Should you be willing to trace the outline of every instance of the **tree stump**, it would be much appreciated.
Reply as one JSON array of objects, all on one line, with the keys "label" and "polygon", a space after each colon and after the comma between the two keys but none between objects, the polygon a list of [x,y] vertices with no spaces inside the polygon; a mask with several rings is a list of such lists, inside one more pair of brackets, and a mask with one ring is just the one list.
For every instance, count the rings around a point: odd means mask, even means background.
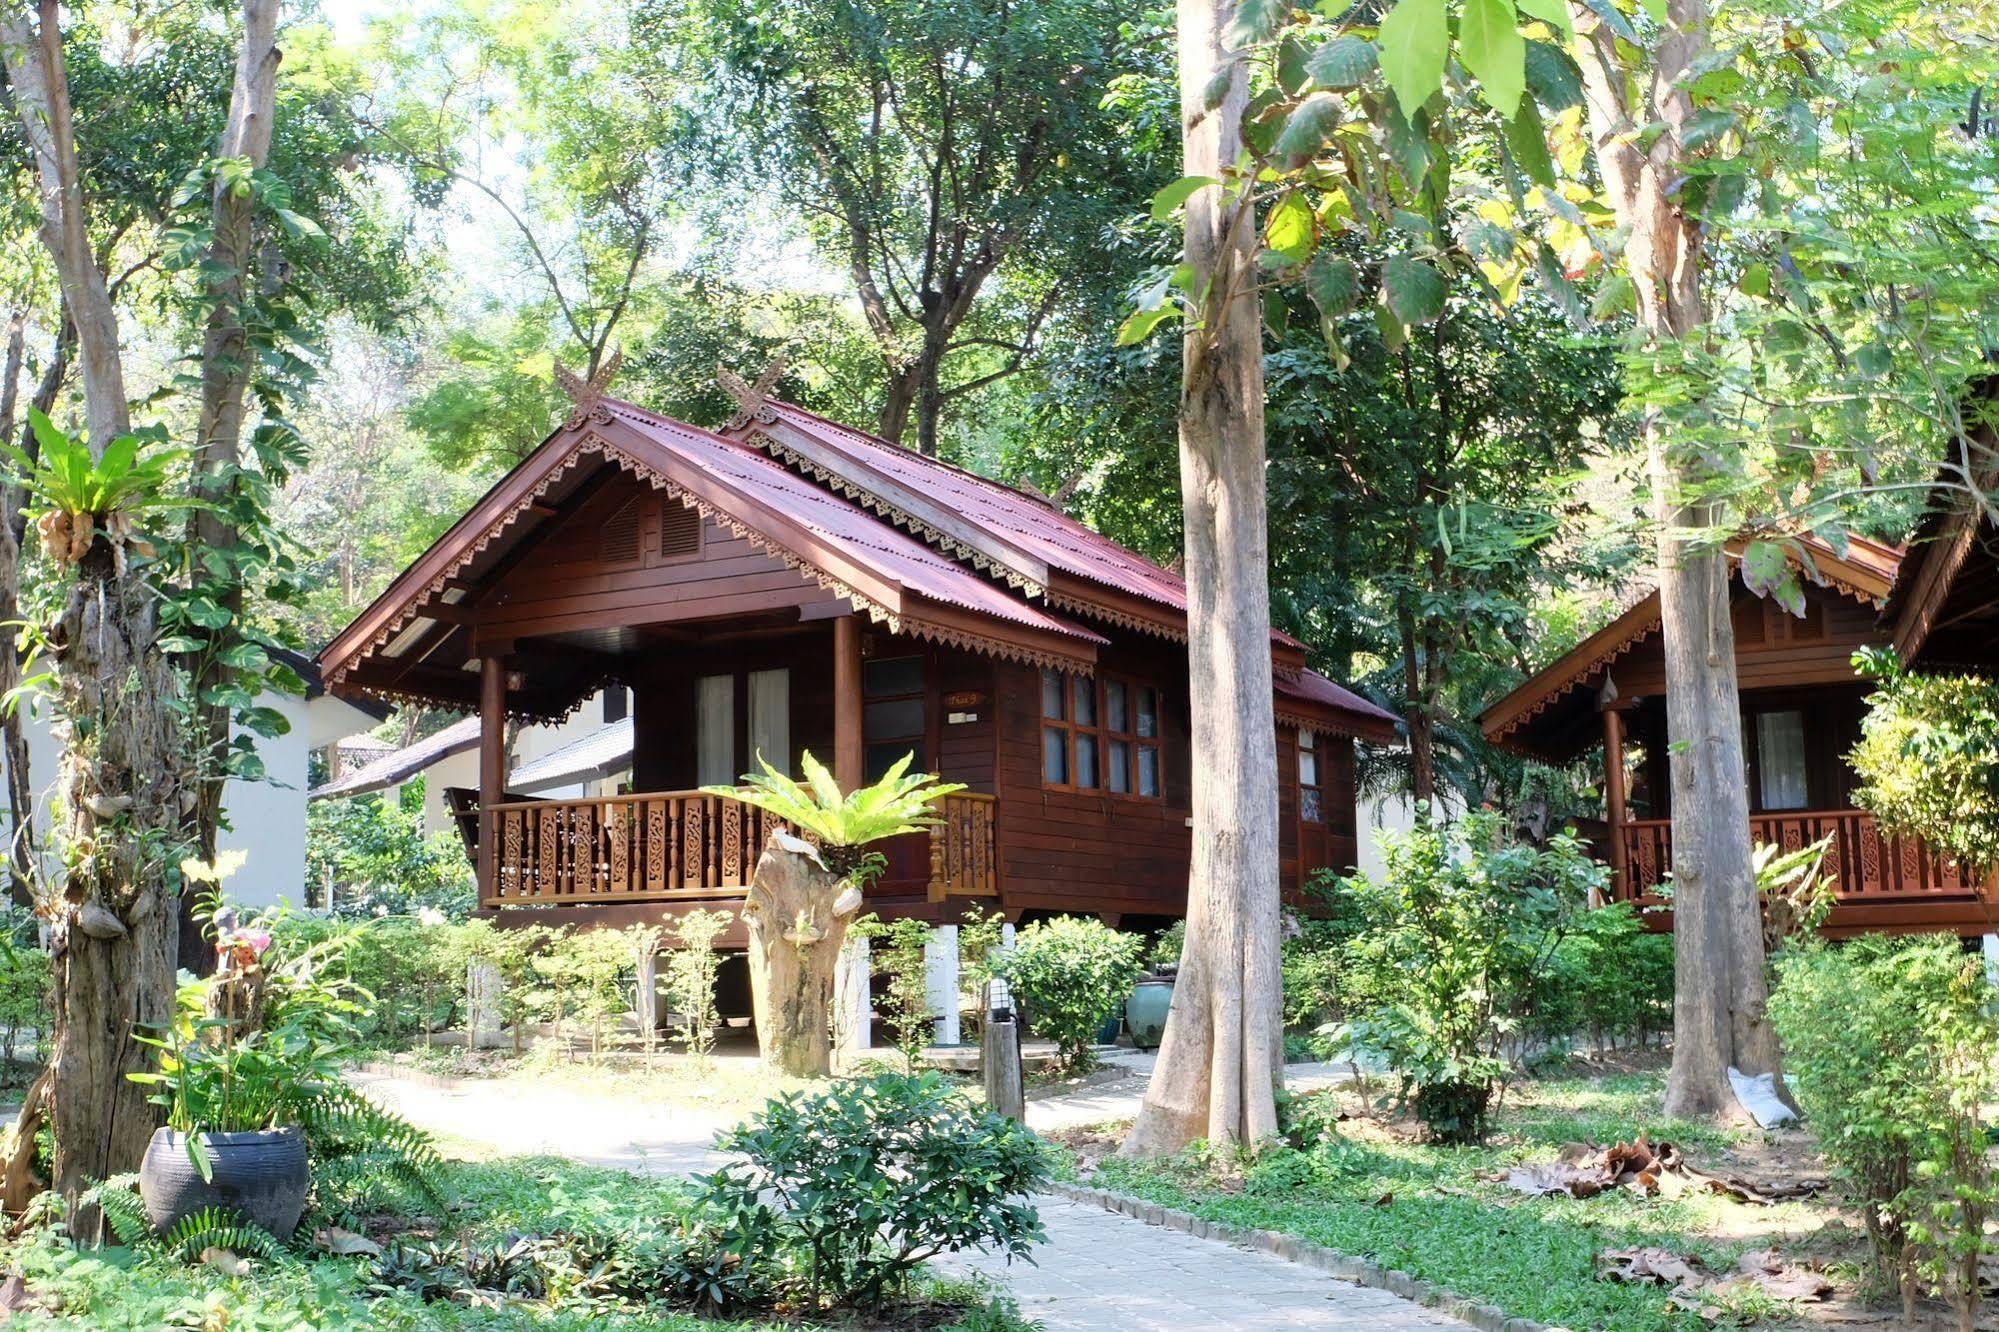
[{"label": "tree stump", "polygon": [[831,1026],[836,975],[848,922],[861,905],[860,891],[831,874],[812,845],[784,831],[773,831],[757,865],[743,910],[749,940],[753,1006],[761,1057],[766,1068],[795,1076],[826,1076],[831,1074]]}]

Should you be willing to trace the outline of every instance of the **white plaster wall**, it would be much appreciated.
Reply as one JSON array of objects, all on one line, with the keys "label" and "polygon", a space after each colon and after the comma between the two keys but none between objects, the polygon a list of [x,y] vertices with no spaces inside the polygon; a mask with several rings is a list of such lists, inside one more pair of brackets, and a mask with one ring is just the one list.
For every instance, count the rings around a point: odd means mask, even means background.
[{"label": "white plaster wall", "polygon": [[[303,885],[305,858],[305,801],[311,706],[302,698],[281,695],[263,700],[283,714],[292,728],[282,737],[256,739],[269,780],[257,782],[231,781],[224,791],[225,818],[230,825],[217,838],[221,850],[240,849],[249,855],[244,868],[227,882],[230,895],[250,905],[268,905],[282,898],[298,902]],[[49,824],[50,803],[61,753],[50,731],[51,711],[45,706],[24,712],[24,733],[28,743],[30,779],[38,793],[35,815],[37,835],[45,837]],[[373,720],[341,704],[342,710],[367,723]]]}]

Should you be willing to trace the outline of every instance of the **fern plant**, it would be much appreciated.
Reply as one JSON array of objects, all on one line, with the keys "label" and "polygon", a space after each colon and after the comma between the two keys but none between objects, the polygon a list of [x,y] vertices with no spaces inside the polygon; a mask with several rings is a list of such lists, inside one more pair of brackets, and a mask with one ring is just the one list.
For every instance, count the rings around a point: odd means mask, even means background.
[{"label": "fern plant", "polygon": [[861,886],[881,872],[883,857],[865,849],[874,842],[935,826],[939,821],[928,812],[936,801],[967,788],[963,783],[940,782],[934,774],[905,775],[915,756],[906,753],[874,783],[843,793],[830,771],[807,750],[800,758],[806,780],[803,784],[778,771],[758,752],[759,773],[744,774],[742,787],[709,786],[702,793],[735,799],[774,814],[817,845],[829,871]]},{"label": "fern plant", "polygon": [[138,1185],[137,1174],[123,1174],[106,1179],[79,1195],[78,1210],[98,1208],[116,1239],[126,1247],[141,1248],[182,1261],[194,1261],[211,1248],[272,1259],[284,1251],[282,1243],[269,1232],[225,1208],[210,1206],[181,1218],[164,1236],[155,1237]]}]

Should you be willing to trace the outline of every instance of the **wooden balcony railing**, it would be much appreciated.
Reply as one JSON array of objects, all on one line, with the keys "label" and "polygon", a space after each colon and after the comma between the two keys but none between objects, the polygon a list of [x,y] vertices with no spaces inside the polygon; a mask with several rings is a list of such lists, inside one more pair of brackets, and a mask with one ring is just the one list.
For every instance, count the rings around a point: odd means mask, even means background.
[{"label": "wooden balcony railing", "polygon": [[941,822],[930,830],[930,898],[937,901],[951,895],[995,896],[998,892],[998,870],[994,846],[995,796],[961,791],[943,798],[936,812]]},{"label": "wooden balcony railing", "polygon": [[[493,882],[481,886],[482,908],[661,901],[739,896],[745,891],[770,830],[784,826],[781,819],[737,800],[689,790],[581,799],[498,802],[483,813],[479,835],[494,839]],[[996,894],[998,877],[994,835],[995,801],[989,796],[961,792],[944,800],[939,825],[928,833],[929,894]],[[924,860],[920,851],[911,860],[914,876],[921,883]]]},{"label": "wooden balcony railing", "polygon": [[[1831,834],[1824,870],[1838,875],[1837,898],[1843,904],[1942,897],[1975,897],[1981,892],[1981,881],[1965,873],[1955,862],[1935,854],[1916,839],[1883,834],[1868,811],[1846,810],[1785,812],[1751,815],[1752,842],[1777,845],[1786,852],[1802,849]],[[1669,819],[1630,820],[1611,834],[1623,838],[1627,875],[1617,890],[1619,898],[1630,900],[1635,886],[1639,900],[1647,899],[1671,868],[1671,825]]]}]

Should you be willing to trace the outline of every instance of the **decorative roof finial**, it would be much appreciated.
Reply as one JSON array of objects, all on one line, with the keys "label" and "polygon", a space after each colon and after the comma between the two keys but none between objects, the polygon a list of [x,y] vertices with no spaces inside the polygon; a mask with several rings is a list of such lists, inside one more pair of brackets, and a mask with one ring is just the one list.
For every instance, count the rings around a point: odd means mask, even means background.
[{"label": "decorative roof finial", "polygon": [[564,424],[564,429],[577,430],[594,415],[600,422],[608,421],[608,412],[600,406],[609,384],[622,363],[622,349],[615,349],[587,379],[569,370],[558,362],[553,369],[557,385],[572,399],[573,407]]},{"label": "decorative roof finial", "polygon": [[738,429],[754,421],[769,424],[777,419],[767,400],[786,368],[787,356],[781,349],[766,365],[753,384],[745,381],[724,363],[717,363],[717,383],[736,401],[737,409],[722,426],[724,430]]}]

